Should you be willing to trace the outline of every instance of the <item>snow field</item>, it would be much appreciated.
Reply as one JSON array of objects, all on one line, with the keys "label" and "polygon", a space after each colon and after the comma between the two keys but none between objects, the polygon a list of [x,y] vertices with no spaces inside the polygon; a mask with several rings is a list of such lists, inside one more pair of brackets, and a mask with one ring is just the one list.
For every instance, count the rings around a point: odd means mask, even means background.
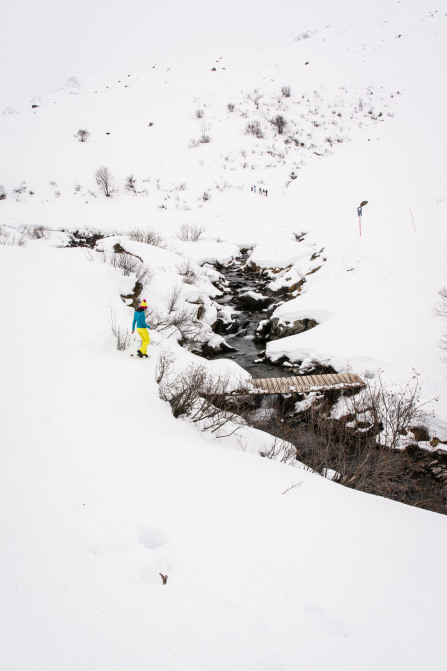
[{"label": "snow field", "polygon": [[[238,438],[216,440],[171,415],[169,407],[160,400],[153,376],[159,347],[177,347],[154,334],[150,360],[132,360],[126,352],[118,352],[107,321],[111,305],[120,318],[131,313],[118,296],[130,281],[104,263],[89,260],[83,249],[59,249],[42,239],[28,248],[0,247],[4,313],[10,315],[2,332],[3,371],[1,404],[3,415],[2,485],[1,489],[3,642],[0,665],[12,669],[29,668],[38,663],[49,669],[96,669],[98,663],[110,669],[148,668],[247,669],[328,669],[337,659],[347,669],[357,669],[359,656],[365,669],[405,666],[415,669],[428,660],[432,669],[441,669],[438,646],[427,647],[428,640],[442,641],[442,618],[431,598],[442,604],[442,587],[437,578],[445,562],[444,517],[345,489],[302,470],[254,456],[272,438],[249,428]],[[178,349],[185,362],[193,356]],[[159,572],[169,576],[164,586]],[[429,560],[430,572],[421,569]]]}]

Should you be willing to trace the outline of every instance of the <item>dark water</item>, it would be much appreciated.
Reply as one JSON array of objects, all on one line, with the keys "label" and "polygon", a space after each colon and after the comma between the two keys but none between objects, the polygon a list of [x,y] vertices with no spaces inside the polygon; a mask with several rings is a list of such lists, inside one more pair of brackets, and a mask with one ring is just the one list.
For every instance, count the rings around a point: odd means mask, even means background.
[{"label": "dark water", "polygon": [[[280,303],[280,299],[267,288],[269,280],[259,275],[249,271],[243,267],[248,257],[248,252],[244,252],[231,265],[220,269],[226,280],[225,294],[216,301],[219,305],[231,308],[232,324],[226,325],[218,322],[216,330],[235,351],[223,354],[219,354],[219,358],[228,358],[235,361],[255,378],[288,376],[292,373],[286,368],[272,364],[264,359],[266,343],[263,337],[256,333],[260,322],[268,319],[268,314],[271,307]],[[240,305],[238,299],[239,294],[247,291],[253,291],[269,297],[269,307],[261,309],[249,309]]]}]

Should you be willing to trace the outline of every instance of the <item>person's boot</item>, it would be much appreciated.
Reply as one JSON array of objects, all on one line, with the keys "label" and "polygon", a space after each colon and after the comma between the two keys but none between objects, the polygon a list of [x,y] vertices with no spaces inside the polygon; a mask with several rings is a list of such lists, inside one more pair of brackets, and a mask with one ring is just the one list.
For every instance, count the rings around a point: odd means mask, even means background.
[{"label": "person's boot", "polygon": [[143,355],[140,349],[139,351],[138,349],[137,354],[139,358],[143,358]]}]

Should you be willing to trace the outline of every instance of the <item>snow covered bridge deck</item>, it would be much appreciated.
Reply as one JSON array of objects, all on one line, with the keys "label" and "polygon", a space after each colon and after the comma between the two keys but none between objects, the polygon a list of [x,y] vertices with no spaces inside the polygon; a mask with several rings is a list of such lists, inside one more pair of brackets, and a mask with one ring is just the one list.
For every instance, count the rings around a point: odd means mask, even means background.
[{"label": "snow covered bridge deck", "polygon": [[301,393],[308,393],[312,391],[318,391],[339,390],[365,387],[365,383],[360,376],[354,373],[338,373],[336,374],[313,375],[303,376],[296,376],[273,378],[261,378],[248,380],[245,388],[234,392],[233,395],[256,394],[278,394]]}]

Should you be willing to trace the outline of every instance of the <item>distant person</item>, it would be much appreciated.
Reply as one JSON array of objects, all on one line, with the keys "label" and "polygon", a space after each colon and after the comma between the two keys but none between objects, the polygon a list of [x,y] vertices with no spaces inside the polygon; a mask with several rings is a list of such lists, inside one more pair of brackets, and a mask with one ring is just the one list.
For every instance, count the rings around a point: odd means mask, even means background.
[{"label": "distant person", "polygon": [[137,326],[137,331],[142,340],[141,348],[137,351],[137,355],[141,358],[148,358],[147,352],[147,348],[150,342],[149,332],[150,326],[146,322],[146,316],[145,311],[148,307],[145,299],[143,299],[139,307],[135,311],[132,326],[132,334],[135,330],[135,326]]},{"label": "distant person", "polygon": [[358,216],[361,217],[362,215],[362,207],[360,206],[358,206],[357,211]]},{"label": "distant person", "polygon": [[268,195],[268,191],[266,188],[265,193],[266,198]]}]

